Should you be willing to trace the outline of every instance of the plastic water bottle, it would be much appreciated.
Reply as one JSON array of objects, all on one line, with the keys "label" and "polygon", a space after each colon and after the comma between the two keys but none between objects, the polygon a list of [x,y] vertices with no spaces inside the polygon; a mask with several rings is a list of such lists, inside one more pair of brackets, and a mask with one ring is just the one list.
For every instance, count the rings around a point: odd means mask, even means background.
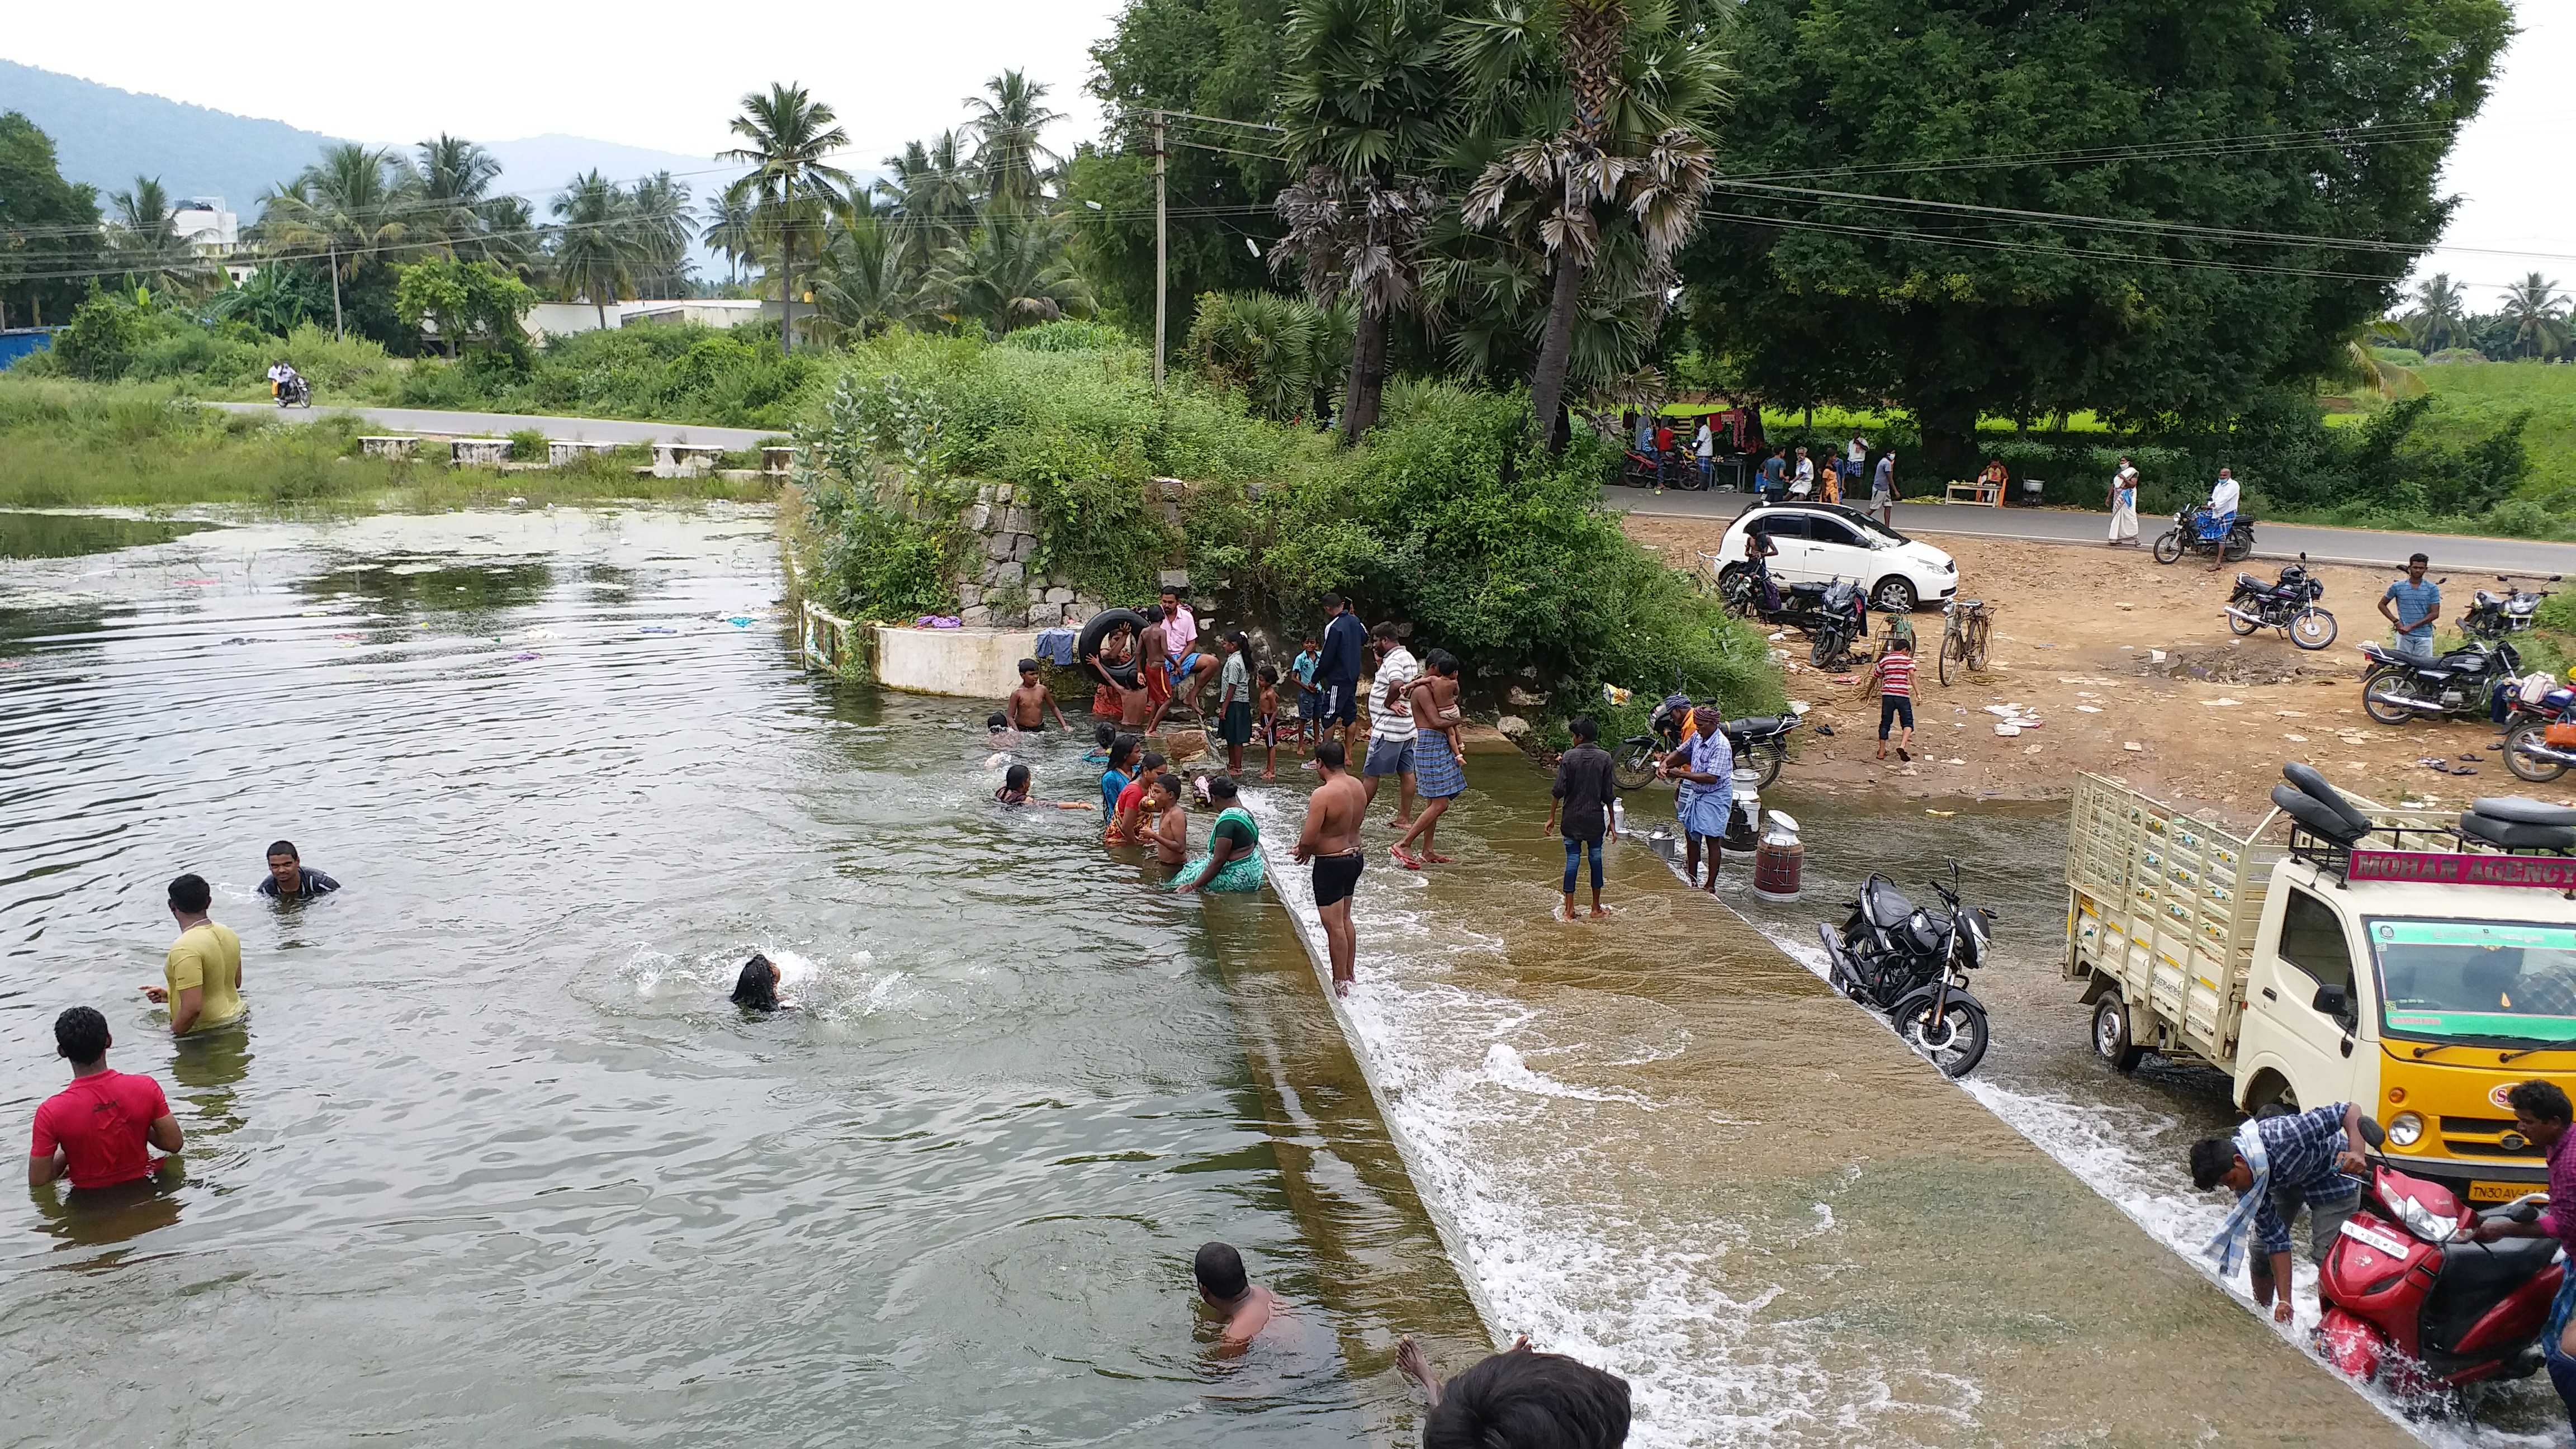
[{"label": "plastic water bottle", "polygon": [[1624,835],[1626,831],[1626,814],[1623,800],[1614,798],[1611,808],[1613,834]]}]

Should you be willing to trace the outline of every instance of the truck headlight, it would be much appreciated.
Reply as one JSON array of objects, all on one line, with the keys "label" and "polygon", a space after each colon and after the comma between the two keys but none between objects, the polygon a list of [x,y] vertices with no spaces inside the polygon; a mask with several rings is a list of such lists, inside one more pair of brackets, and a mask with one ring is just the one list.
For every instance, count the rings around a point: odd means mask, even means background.
[{"label": "truck headlight", "polygon": [[2389,1141],[2402,1148],[2411,1147],[2422,1139],[2424,1127],[2423,1119],[2415,1112],[2401,1112],[2387,1124],[2387,1136]]}]

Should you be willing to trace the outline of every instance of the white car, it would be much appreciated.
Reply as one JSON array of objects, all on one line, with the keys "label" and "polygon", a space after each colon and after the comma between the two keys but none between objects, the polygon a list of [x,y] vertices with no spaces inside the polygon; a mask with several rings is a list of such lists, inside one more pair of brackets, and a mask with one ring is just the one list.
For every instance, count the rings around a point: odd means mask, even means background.
[{"label": "white car", "polygon": [[1945,551],[1909,538],[1856,509],[1830,504],[1756,504],[1733,520],[1710,567],[1723,579],[1726,569],[1742,566],[1747,533],[1758,532],[1769,539],[1777,553],[1768,563],[1773,579],[1780,584],[1852,580],[1867,589],[1873,608],[1885,612],[1909,612],[1921,605],[1946,603],[1957,591],[1957,565]]}]

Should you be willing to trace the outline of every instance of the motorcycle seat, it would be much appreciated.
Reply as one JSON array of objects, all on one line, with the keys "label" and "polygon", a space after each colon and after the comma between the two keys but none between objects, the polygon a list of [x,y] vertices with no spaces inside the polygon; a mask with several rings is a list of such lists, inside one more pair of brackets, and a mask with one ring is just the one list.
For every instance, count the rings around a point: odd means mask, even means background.
[{"label": "motorcycle seat", "polygon": [[2459,815],[2458,828],[2463,835],[2510,849],[2539,849],[2563,851],[2576,849],[2576,828],[2564,825],[2538,824],[2498,819],[2472,810]]},{"label": "motorcycle seat", "polygon": [[2501,821],[2547,826],[2576,826],[2576,807],[2563,806],[2519,796],[2505,797],[2482,797],[2473,801],[2472,809],[2475,814]]},{"label": "motorcycle seat", "polygon": [[1885,930],[1893,930],[1903,925],[1913,913],[1914,906],[1903,893],[1882,877],[1873,876],[1861,890],[1860,905],[1863,916],[1872,926]]},{"label": "motorcycle seat", "polygon": [[2560,1245],[2554,1237],[2504,1239],[2484,1246],[2458,1241],[2444,1246],[2441,1273],[2422,1312],[2425,1346],[2439,1352],[2452,1349],[2508,1294],[2548,1270]]},{"label": "motorcycle seat", "polygon": [[1777,732],[1782,718],[1774,717],[1751,717],[1730,721],[1724,731],[1731,737],[1748,737],[1765,736]]}]

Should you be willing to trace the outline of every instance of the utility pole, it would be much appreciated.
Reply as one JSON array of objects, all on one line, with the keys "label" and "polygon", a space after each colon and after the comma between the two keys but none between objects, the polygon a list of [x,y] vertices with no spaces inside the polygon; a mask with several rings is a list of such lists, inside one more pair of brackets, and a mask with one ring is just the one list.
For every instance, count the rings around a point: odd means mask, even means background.
[{"label": "utility pole", "polygon": [[1164,386],[1167,330],[1167,172],[1166,113],[1157,109],[1152,114],[1152,136],[1156,198],[1154,386],[1158,394]]},{"label": "utility pole", "polygon": [[335,340],[345,341],[345,333],[342,317],[341,297],[336,255],[336,245],[330,249],[329,263],[334,306],[335,328]]}]

